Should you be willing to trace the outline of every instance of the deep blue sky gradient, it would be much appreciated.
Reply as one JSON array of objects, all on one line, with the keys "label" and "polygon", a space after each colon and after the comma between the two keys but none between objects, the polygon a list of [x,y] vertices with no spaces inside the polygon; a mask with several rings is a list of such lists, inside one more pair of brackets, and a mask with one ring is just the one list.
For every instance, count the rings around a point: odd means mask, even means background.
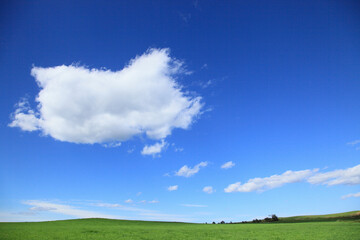
[{"label": "deep blue sky gradient", "polygon": [[[158,204],[146,207],[173,214],[193,214],[195,210],[179,206],[186,203],[208,205],[195,216],[196,221],[210,221],[217,219],[245,220],[274,213],[281,215],[330,213],[360,209],[359,200],[355,198],[342,200],[340,196],[359,191],[359,186],[326,186],[295,183],[261,193],[224,193],[223,189],[232,183],[256,177],[266,177],[283,172],[317,168],[331,170],[348,168],[359,164],[360,151],[346,143],[360,139],[360,4],[356,1],[49,1],[3,1],[0,6],[0,149],[0,210],[14,212],[27,210],[21,201],[33,199],[70,201],[76,199],[120,203],[129,198],[136,200],[160,200]],[[143,146],[154,142],[140,137],[123,143],[120,148],[105,148],[98,144],[86,145],[61,142],[35,132],[26,132],[6,126],[11,122],[10,115],[20,98],[27,96],[32,106],[36,107],[34,100],[39,90],[30,72],[32,65],[46,67],[76,63],[94,68],[105,67],[112,70],[121,70],[134,56],[143,54],[148,48],[169,48],[172,56],[185,62],[188,70],[194,72],[178,79],[186,91],[192,91],[203,97],[206,111],[188,130],[176,129],[166,140],[185,150],[177,153],[171,145],[158,159],[139,154]],[[193,166],[202,161],[209,161],[209,165],[191,178],[164,177],[164,173],[171,173],[184,165]],[[235,168],[224,171],[219,166],[228,161],[236,162]],[[207,185],[212,185],[217,192],[205,195],[201,190]],[[167,186],[179,184],[179,191],[167,192]],[[133,148],[134,152],[130,154],[126,151]],[[203,87],[210,79],[211,85]]]}]

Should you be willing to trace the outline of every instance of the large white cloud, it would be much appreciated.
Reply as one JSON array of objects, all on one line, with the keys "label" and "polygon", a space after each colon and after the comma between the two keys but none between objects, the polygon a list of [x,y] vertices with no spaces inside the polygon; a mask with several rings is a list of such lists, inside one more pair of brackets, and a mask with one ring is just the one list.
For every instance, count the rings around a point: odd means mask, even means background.
[{"label": "large white cloud", "polygon": [[187,129],[201,111],[202,106],[201,97],[193,97],[185,94],[175,80],[176,76],[184,72],[181,62],[170,57],[168,49],[152,49],[142,55],[132,59],[128,65],[121,70],[115,71],[100,69],[89,69],[82,66],[66,65],[44,68],[34,66],[31,72],[41,90],[36,98],[37,106],[36,112],[27,107],[24,101],[20,101],[17,109],[12,116],[12,121],[9,126],[18,127],[25,131],[31,131],[40,130],[44,135],[48,135],[57,140],[76,143],[103,143],[124,141],[136,135],[144,134],[151,139],[163,139],[169,135],[174,128]]},{"label": "large white cloud", "polygon": [[359,165],[346,169],[342,169],[331,171],[324,173],[319,173],[313,176],[308,179],[308,182],[312,184],[323,184],[331,186],[332,185],[340,185],[338,184],[353,185],[360,184],[360,163]]},{"label": "large white cloud", "polygon": [[168,189],[168,191],[174,191],[178,190],[178,185],[172,185],[174,186],[170,186],[166,189]]},{"label": "large white cloud", "polygon": [[246,183],[242,184],[239,182],[230,185],[223,190],[228,193],[233,192],[251,192],[256,191],[260,192],[271,189],[283,186],[284,184],[291,183],[299,182],[305,180],[318,170],[316,169],[312,170],[292,171],[291,170],[287,171],[280,175],[273,175],[269,177],[261,178],[257,178],[249,179]]},{"label": "large white cloud", "polygon": [[199,172],[200,168],[201,167],[205,167],[209,164],[206,162],[200,162],[200,163],[196,165],[192,168],[185,165],[178,170],[178,171],[174,174],[178,176],[189,177]]}]

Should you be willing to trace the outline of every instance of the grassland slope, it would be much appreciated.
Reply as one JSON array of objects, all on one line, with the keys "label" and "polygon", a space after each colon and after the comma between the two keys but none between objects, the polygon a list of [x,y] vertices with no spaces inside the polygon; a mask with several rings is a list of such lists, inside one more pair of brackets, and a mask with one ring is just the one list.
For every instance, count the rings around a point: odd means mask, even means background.
[{"label": "grassland slope", "polygon": [[347,212],[331,214],[323,215],[309,215],[299,216],[285,217],[281,217],[279,218],[279,222],[286,223],[307,222],[322,222],[343,221],[360,221],[360,211],[350,211],[352,212]]}]

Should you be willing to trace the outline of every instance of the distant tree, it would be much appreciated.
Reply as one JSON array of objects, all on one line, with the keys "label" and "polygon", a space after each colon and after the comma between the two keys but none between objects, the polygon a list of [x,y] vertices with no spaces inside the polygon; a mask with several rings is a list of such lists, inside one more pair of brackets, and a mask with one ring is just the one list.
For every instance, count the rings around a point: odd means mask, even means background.
[{"label": "distant tree", "polygon": [[277,218],[276,214],[273,214],[271,215],[272,221],[279,221],[278,216]]},{"label": "distant tree", "polygon": [[216,224],[213,220],[212,224]]},{"label": "distant tree", "polygon": [[220,224],[225,224],[225,222],[223,221],[221,221]]},{"label": "distant tree", "polygon": [[272,222],[272,218],[267,217],[263,219],[265,220],[263,221],[268,222]]}]

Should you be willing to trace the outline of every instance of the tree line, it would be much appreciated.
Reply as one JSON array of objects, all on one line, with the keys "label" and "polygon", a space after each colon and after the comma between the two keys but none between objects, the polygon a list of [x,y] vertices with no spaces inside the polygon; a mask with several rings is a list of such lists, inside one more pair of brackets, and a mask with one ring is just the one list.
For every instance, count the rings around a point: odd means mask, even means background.
[{"label": "tree line", "polygon": [[[263,219],[254,219],[251,221],[234,222],[234,223],[230,221],[230,222],[226,223],[228,222],[223,221],[216,223],[217,222],[212,222],[212,224],[231,224],[248,223],[268,223],[275,222],[279,221],[279,218],[275,215],[277,214],[271,214],[273,215],[268,215],[270,216]],[[204,223],[207,224],[207,223],[208,222]]]}]

